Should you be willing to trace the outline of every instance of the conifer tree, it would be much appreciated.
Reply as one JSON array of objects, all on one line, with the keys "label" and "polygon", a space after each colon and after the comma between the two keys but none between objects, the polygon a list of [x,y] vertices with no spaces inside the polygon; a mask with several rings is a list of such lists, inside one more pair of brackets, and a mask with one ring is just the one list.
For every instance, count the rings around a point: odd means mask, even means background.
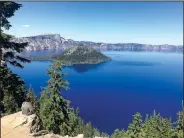
[{"label": "conifer tree", "polygon": [[142,129],[142,117],[140,113],[136,113],[134,116],[133,121],[128,127],[128,128],[127,132],[130,137],[131,138],[143,138]]},{"label": "conifer tree", "polygon": [[40,117],[43,123],[44,128],[56,134],[60,134],[63,135],[68,134],[69,129],[70,126],[67,124],[69,119],[68,112],[68,105],[67,101],[62,95],[62,89],[68,89],[68,81],[64,80],[63,77],[67,75],[66,74],[62,72],[62,67],[61,69],[62,63],[59,61],[55,61],[51,66],[47,73],[48,74],[50,78],[48,82],[48,86],[46,87],[42,93],[40,100]]},{"label": "conifer tree", "polygon": [[177,115],[178,116],[177,121],[176,130],[177,132],[176,131],[178,138],[182,138],[184,134],[184,116],[183,118],[184,114],[184,108],[183,110],[178,112]]},{"label": "conifer tree", "polygon": [[100,133],[98,129],[97,128],[93,128],[94,137],[95,136],[96,136],[100,137]]},{"label": "conifer tree", "polygon": [[177,130],[178,132],[182,130],[183,130],[183,112],[181,111],[180,110],[177,114],[178,117],[177,122]]},{"label": "conifer tree", "polygon": [[22,103],[24,100],[24,83],[19,76],[13,73],[12,72],[12,71],[6,68],[2,69],[0,69],[0,73],[3,78],[3,79],[0,80],[1,85],[3,85],[3,88],[4,94],[1,93],[2,106],[1,110],[3,110],[3,113],[9,114],[12,113],[19,111]]},{"label": "conifer tree", "polygon": [[171,138],[173,134],[173,131],[170,119],[164,118],[161,117],[160,114],[158,114],[154,111],[153,115],[149,116],[145,121],[143,125],[143,128],[145,135],[146,138],[152,137],[150,138]]},{"label": "conifer tree", "polygon": [[111,137],[114,138],[121,138],[122,137],[120,133],[120,130],[119,129],[115,129]]},{"label": "conifer tree", "polygon": [[89,122],[85,125],[84,130],[84,138],[93,138],[94,134],[93,128],[91,122]]},{"label": "conifer tree", "polygon": [[[97,128],[93,127],[91,122],[88,122],[83,128],[84,138],[91,138],[96,137],[94,136],[100,137],[100,132]],[[102,135],[107,136],[107,134],[106,133],[102,133]]]},{"label": "conifer tree", "polygon": [[83,134],[84,127],[84,123],[82,119],[80,118],[79,113],[79,108],[78,108],[75,110],[68,105],[69,110],[68,115],[69,116],[68,125],[70,126],[69,128],[68,135],[73,136],[77,136],[79,134]]},{"label": "conifer tree", "polygon": [[[15,11],[19,9],[22,5],[15,2],[7,1],[1,1],[0,4],[0,76],[1,80],[0,83],[0,87],[1,111],[3,110],[8,112],[8,113],[17,111],[17,108],[20,108],[20,103],[15,99],[20,95],[19,99],[21,100],[18,101],[22,102],[22,96],[20,96],[24,94],[23,84],[19,77],[15,74],[12,73],[12,72],[7,66],[8,63],[14,66],[20,67],[23,68],[23,66],[20,62],[28,62],[30,61],[18,54],[18,53],[22,52],[25,47],[28,43],[16,43],[11,41],[12,36],[7,34],[3,33],[3,29],[8,30],[11,26],[10,22],[7,20],[11,17],[14,16]],[[15,102],[14,104],[10,104],[11,102]],[[15,78],[12,81],[11,78]],[[5,107],[6,109],[2,108]],[[10,108],[12,109],[7,109]]]}]

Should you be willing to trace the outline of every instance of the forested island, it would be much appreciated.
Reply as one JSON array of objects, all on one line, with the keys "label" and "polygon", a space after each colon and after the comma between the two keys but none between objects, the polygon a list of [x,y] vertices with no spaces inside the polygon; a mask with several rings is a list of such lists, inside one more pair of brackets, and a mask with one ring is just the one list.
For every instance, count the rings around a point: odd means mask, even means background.
[{"label": "forested island", "polygon": [[97,64],[103,62],[109,61],[110,59],[110,58],[101,53],[96,50],[95,49],[84,46],[76,46],[78,47],[73,47],[66,49],[63,53],[55,55],[41,56],[39,56],[29,57],[30,60],[60,60],[64,65],[69,66],[76,64]]}]

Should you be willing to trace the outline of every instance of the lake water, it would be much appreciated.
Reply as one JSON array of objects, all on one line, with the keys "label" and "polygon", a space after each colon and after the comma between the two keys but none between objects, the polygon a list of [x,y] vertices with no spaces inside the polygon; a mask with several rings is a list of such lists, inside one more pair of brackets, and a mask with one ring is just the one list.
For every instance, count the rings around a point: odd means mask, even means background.
[{"label": "lake water", "polygon": [[[112,57],[112,61],[96,65],[76,65],[72,67],[65,67],[63,70],[69,75],[65,77],[70,83],[70,90],[67,92],[63,91],[63,95],[68,99],[72,101],[72,106],[80,108],[80,115],[86,122],[91,121],[93,125],[102,131],[110,133],[117,128],[121,129],[126,128],[132,119],[132,115],[139,111],[145,118],[145,114],[151,113],[155,110],[165,117],[172,117],[173,122],[176,118],[176,114],[182,107],[183,73],[183,54],[173,53],[125,52],[111,52],[103,52],[108,56]],[[44,87],[48,78],[46,74],[46,68],[47,70],[51,62],[45,61],[36,61],[25,65],[24,70],[11,67],[15,73],[18,73],[25,81],[27,86],[31,85],[35,90],[37,95],[39,96],[41,91],[41,86]],[[45,54],[45,52],[34,52],[30,53],[26,53],[26,55],[34,55]]]}]

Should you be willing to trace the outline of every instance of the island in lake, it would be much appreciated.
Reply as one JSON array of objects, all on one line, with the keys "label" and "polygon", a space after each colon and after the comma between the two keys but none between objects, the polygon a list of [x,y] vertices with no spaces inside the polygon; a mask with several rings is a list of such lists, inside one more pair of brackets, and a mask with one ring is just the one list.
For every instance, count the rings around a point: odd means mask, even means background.
[{"label": "island in lake", "polygon": [[62,61],[63,64],[69,66],[76,64],[96,64],[104,62],[111,60],[111,58],[106,56],[100,52],[99,52],[96,50],[95,49],[84,46],[76,46],[78,47],[73,47],[66,49],[63,53],[59,54],[43,56],[37,56],[29,57],[30,60],[58,60]]}]

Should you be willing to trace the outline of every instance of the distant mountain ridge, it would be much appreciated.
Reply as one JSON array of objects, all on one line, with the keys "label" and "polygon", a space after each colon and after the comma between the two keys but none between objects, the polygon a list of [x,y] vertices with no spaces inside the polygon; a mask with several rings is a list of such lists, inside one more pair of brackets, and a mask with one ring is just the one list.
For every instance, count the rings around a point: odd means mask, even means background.
[{"label": "distant mountain ridge", "polygon": [[142,44],[136,43],[108,43],[85,41],[77,41],[70,39],[66,39],[62,37],[58,34],[43,34],[45,35],[41,35],[26,37],[16,38],[12,38],[12,41],[17,42],[28,42],[28,46],[25,49],[25,51],[32,51],[45,50],[47,49],[52,50],[57,49],[61,49],[65,50],[67,48],[75,46],[88,46],[93,48],[97,50],[107,51],[111,50],[120,51],[148,51],[167,52],[183,52],[183,46],[181,45],[176,45],[178,46],[172,45],[167,45],[169,44],[161,45]]}]

